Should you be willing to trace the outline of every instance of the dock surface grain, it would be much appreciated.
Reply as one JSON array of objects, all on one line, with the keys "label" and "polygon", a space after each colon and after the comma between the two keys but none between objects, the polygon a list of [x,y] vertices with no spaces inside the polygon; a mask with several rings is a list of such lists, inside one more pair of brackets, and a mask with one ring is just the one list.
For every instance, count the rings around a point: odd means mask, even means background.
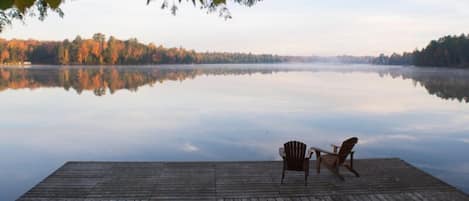
[{"label": "dock surface grain", "polygon": [[18,199],[18,201],[140,201],[175,200],[276,201],[429,201],[469,201],[468,195],[399,159],[361,159],[355,161],[355,166],[362,177],[356,177],[344,169],[340,169],[346,181],[341,181],[323,167],[319,176],[315,170],[315,161],[311,161],[311,168],[308,180],[308,186],[304,186],[304,177],[302,172],[291,172],[287,171],[284,184],[280,184],[282,161],[224,162],[68,162],[53,173]]}]

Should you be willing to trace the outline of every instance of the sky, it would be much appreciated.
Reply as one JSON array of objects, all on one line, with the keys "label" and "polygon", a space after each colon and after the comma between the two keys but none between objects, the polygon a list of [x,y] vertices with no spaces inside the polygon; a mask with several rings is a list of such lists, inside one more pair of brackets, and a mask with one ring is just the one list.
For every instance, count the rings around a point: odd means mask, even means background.
[{"label": "sky", "polygon": [[77,35],[87,38],[98,32],[122,39],[135,38],[145,43],[151,42],[168,47],[182,47],[199,51],[212,51],[269,53],[283,55],[295,55],[306,56],[310,55],[329,56],[345,54],[359,56],[408,51],[423,47],[431,40],[447,35],[457,35],[469,32],[469,1],[465,0],[307,0],[264,0],[252,7],[244,7],[229,2],[228,6],[233,18],[228,20],[218,17],[218,13],[210,13],[193,6],[189,2],[181,4],[176,16],[171,15],[169,10],[160,10],[161,0],[156,0],[146,6],[146,0],[68,0],[62,6],[65,16],[61,19],[55,12],[42,22],[33,17],[28,17],[25,22],[17,21],[0,33],[0,38],[10,38],[53,40],[73,39]]}]

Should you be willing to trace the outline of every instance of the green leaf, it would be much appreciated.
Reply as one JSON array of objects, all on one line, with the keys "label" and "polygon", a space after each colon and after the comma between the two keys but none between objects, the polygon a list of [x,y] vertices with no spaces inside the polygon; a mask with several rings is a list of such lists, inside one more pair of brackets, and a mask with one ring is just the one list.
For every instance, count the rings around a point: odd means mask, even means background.
[{"label": "green leaf", "polygon": [[213,3],[216,5],[222,4],[226,4],[226,0],[213,0]]},{"label": "green leaf", "polygon": [[57,9],[60,5],[62,1],[63,0],[45,0],[49,5],[52,9]]},{"label": "green leaf", "polygon": [[17,8],[23,13],[24,13],[26,9],[31,7],[34,3],[37,0],[14,0],[14,3]]},{"label": "green leaf", "polygon": [[14,2],[14,0],[0,0],[0,8],[1,10],[5,10],[12,7]]}]

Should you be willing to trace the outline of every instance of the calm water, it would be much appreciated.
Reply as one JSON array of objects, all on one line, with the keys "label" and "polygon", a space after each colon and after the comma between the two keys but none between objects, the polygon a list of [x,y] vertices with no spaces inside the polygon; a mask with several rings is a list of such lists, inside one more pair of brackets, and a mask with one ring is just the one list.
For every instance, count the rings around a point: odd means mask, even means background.
[{"label": "calm water", "polygon": [[65,162],[74,160],[127,161],[259,160],[279,160],[277,149],[286,141],[293,139],[301,140],[312,146],[327,148],[330,143],[339,143],[348,136],[358,136],[360,140],[357,149],[357,157],[399,157],[451,184],[469,192],[469,84],[469,70],[442,70],[427,68],[375,66],[364,65],[276,64],[272,65],[213,65],[145,67],[35,67],[27,69],[0,69],[0,200],[14,200]]}]

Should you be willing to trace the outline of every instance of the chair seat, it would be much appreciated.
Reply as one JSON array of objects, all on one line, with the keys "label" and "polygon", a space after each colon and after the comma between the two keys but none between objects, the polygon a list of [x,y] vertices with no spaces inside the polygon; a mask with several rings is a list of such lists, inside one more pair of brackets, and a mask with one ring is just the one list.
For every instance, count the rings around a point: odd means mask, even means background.
[{"label": "chair seat", "polygon": [[295,164],[295,166],[289,165],[288,164],[287,162],[287,166],[286,168],[287,170],[298,171],[303,171],[309,168],[309,159],[304,159],[304,160],[303,164]]},{"label": "chair seat", "polygon": [[334,166],[337,161],[337,157],[336,155],[326,154],[324,155],[322,155],[320,156],[322,161],[323,162],[329,165],[330,166]]}]

